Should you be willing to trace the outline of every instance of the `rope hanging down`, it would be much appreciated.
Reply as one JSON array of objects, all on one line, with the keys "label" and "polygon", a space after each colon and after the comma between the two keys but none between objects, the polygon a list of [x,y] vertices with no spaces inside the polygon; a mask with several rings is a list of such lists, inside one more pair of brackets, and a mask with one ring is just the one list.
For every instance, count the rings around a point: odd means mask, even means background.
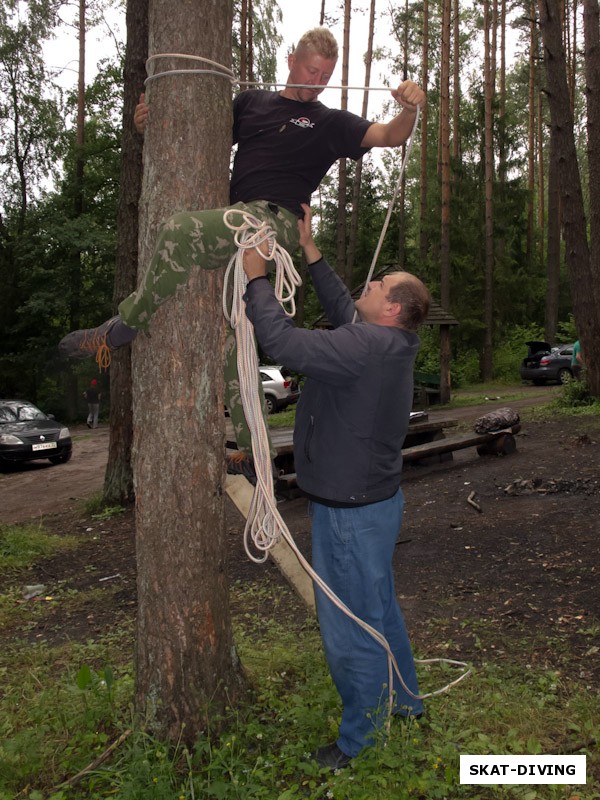
[{"label": "rope hanging down", "polygon": [[[241,398],[251,435],[253,456],[257,481],[244,531],[244,545],[249,558],[258,563],[266,561],[270,547],[282,536],[294,552],[303,568],[324,593],[337,607],[377,641],[386,652],[388,662],[389,708],[391,714],[393,707],[394,672],[408,696],[422,700],[445,692],[471,674],[467,664],[458,660],[436,658],[415,661],[422,664],[445,663],[462,667],[463,673],[441,689],[422,694],[415,694],[407,687],[387,639],[377,630],[356,616],[317,574],[301,553],[278,510],[273,490],[273,477],[267,432],[259,395],[259,368],[253,327],[246,315],[243,296],[248,282],[243,267],[244,250],[267,244],[265,259],[274,261],[276,273],[275,292],[278,300],[283,304],[288,303],[293,311],[293,293],[301,281],[288,253],[276,243],[274,231],[264,222],[238,209],[230,209],[224,213],[224,222],[235,234],[235,241],[239,251],[231,258],[226,271],[223,298],[224,313],[235,332],[238,352],[237,359]],[[265,554],[258,559],[250,550],[250,538],[256,549]],[[241,215],[241,223],[235,224],[232,220],[233,215]],[[225,299],[231,292],[232,296],[229,308]]]}]

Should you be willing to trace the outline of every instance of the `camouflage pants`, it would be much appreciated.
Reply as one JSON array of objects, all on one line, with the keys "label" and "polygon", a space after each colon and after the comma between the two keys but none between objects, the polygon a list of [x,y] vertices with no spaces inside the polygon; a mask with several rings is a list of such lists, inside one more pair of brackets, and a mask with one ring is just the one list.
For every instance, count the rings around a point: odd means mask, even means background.
[{"label": "camouflage pants", "polygon": [[[232,231],[224,224],[223,215],[227,208],[177,213],[167,221],[160,232],[152,259],[138,289],[119,305],[119,314],[127,325],[138,330],[146,330],[153,314],[162,303],[175,293],[178,287],[185,284],[192,268],[214,269],[226,266],[236,249]],[[251,454],[251,439],[241,403],[237,370],[237,350],[234,333],[228,325],[225,349],[225,401],[230,413],[239,449]],[[276,233],[278,243],[292,254],[298,248],[298,230],[296,217],[290,212],[265,201],[254,201],[249,203],[238,203],[231,207],[245,211],[268,223]]]}]

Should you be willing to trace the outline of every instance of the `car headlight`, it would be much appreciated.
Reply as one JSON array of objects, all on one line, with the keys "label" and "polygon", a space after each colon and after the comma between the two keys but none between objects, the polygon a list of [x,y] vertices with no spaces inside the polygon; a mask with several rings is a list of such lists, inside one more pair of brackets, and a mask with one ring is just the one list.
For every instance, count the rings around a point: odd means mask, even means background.
[{"label": "car headlight", "polygon": [[23,440],[16,436],[11,434],[0,434],[0,444],[11,445],[24,444]]},{"label": "car headlight", "polygon": [[67,427],[63,427],[60,431],[59,436],[59,440],[62,439],[70,437],[70,432],[68,428]]}]

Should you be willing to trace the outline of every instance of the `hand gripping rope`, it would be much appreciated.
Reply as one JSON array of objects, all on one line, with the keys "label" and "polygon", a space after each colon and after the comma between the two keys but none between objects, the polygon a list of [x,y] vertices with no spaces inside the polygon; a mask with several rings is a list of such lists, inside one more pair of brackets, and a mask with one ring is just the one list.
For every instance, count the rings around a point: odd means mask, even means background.
[{"label": "hand gripping rope", "polygon": [[[275,263],[275,295],[290,317],[295,313],[294,293],[301,281],[290,256],[277,242],[274,231],[268,224],[241,210],[229,209],[224,214],[224,223],[233,231],[237,250],[230,260],[225,273],[223,297],[223,312],[235,333],[237,345],[237,365],[240,384],[240,396],[251,435],[253,457],[257,481],[244,531],[244,547],[249,558],[258,564],[267,560],[270,549],[282,536],[294,552],[303,568],[329,599],[344,613],[377,641],[386,652],[388,664],[389,706],[388,728],[393,710],[393,692],[394,672],[408,696],[422,700],[444,693],[470,675],[471,671],[465,662],[446,658],[414,659],[419,664],[445,663],[463,668],[463,672],[444,687],[427,693],[415,694],[407,687],[389,644],[381,633],[355,615],[325,583],[302,555],[277,508],[274,492],[269,440],[259,394],[259,366],[253,326],[246,315],[243,297],[248,282],[243,267],[244,250],[256,247],[264,258]],[[318,87],[301,84],[281,84],[237,81],[231,70],[207,58],[180,54],[162,54],[149,57],[147,66],[156,59],[177,57],[209,63],[214,69],[182,69],[160,72],[148,77],[146,83],[163,76],[175,74],[207,74],[226,78],[241,85],[288,86],[313,89]],[[418,108],[415,121],[397,182],[364,287],[365,293],[372,277],[410,154],[419,119]],[[337,88],[379,90],[389,91],[389,87],[328,87]],[[263,556],[258,557],[250,551],[250,541]]]}]

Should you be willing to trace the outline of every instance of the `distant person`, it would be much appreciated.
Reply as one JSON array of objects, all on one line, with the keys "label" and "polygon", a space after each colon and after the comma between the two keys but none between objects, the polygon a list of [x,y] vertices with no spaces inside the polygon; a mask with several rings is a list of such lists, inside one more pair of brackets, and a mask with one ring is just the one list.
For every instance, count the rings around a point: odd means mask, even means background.
[{"label": "distant person", "polygon": [[83,394],[88,404],[88,411],[87,424],[88,428],[94,429],[98,426],[99,406],[100,406],[101,394],[96,379],[92,379],[89,387]]},{"label": "distant person", "polygon": [[575,380],[582,380],[582,372],[585,365],[582,356],[580,343],[578,339],[574,344],[571,365],[571,370]]}]

